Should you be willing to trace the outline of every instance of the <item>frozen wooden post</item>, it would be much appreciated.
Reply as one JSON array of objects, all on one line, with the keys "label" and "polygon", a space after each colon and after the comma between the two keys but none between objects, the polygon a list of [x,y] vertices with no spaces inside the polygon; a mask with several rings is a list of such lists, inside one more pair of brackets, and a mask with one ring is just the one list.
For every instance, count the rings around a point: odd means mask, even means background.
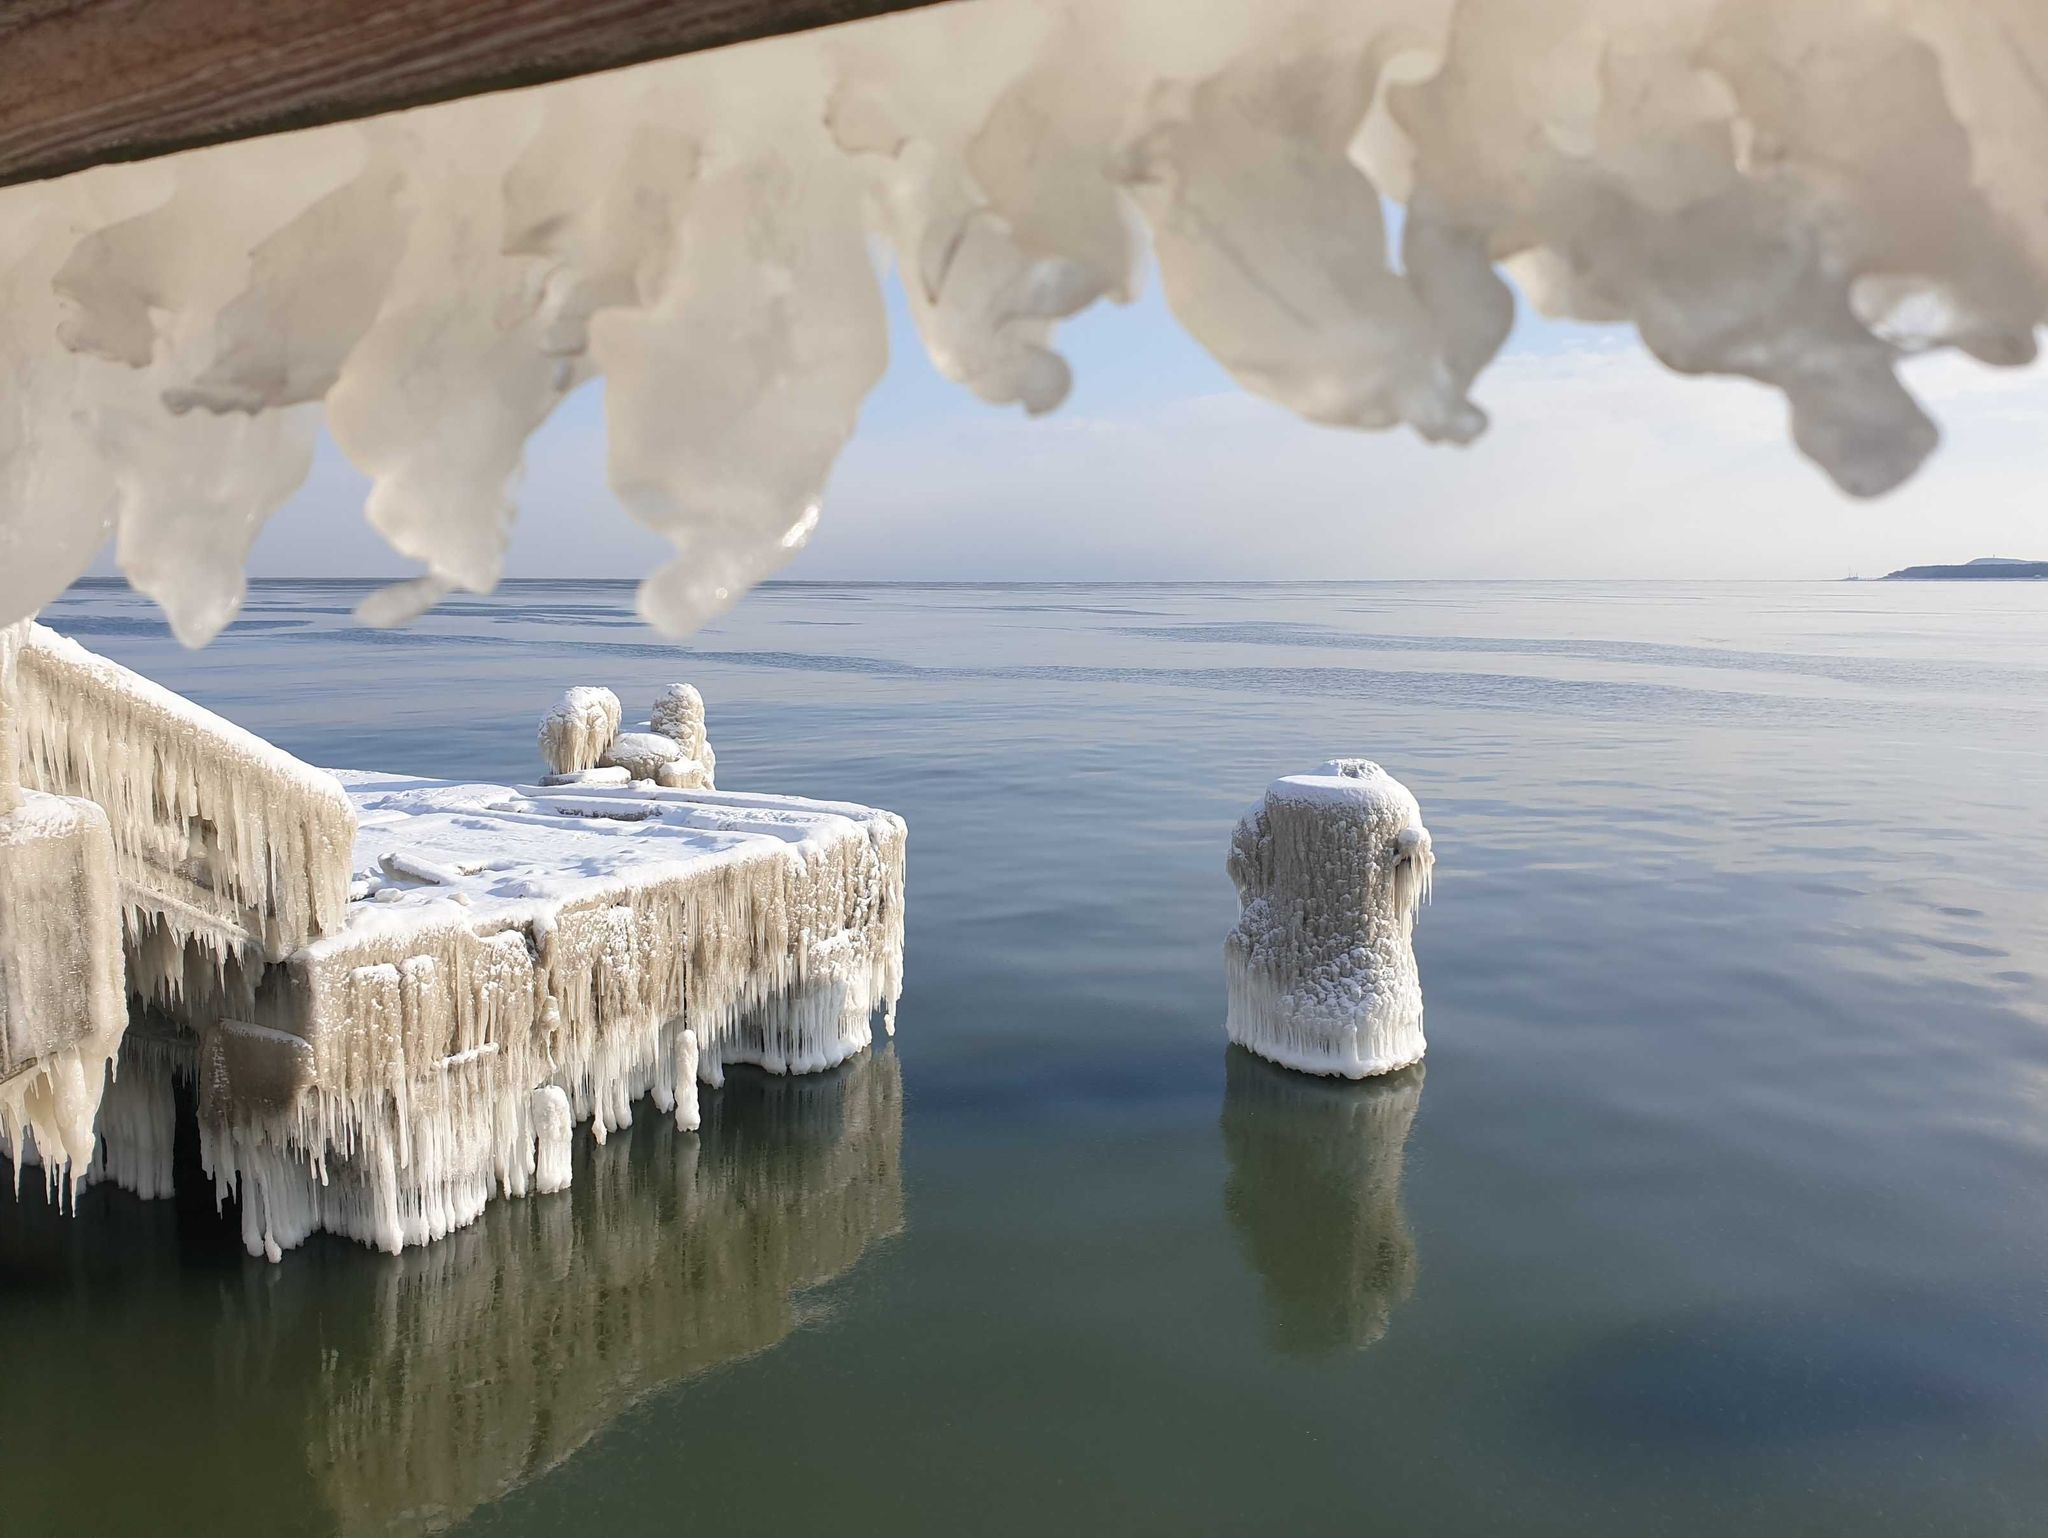
[{"label": "frozen wooden post", "polygon": [[1362,1078],[1403,1068],[1424,1056],[1423,1001],[1411,940],[1416,911],[1429,892],[1434,856],[1414,795],[1377,765],[1361,758],[1330,761],[1312,773],[1277,778],[1233,833],[1228,868],[1243,904],[1241,918],[1226,940],[1230,1038],[1271,1061],[1310,1073]]},{"label": "frozen wooden post", "polygon": [[26,621],[0,630],[0,1151],[12,1158],[16,1185],[31,1143],[52,1194],[73,1198],[93,1157],[95,1122],[108,1064],[117,1051],[127,1020],[113,847],[105,813],[90,803],[21,790],[11,697],[15,660],[29,628]]}]

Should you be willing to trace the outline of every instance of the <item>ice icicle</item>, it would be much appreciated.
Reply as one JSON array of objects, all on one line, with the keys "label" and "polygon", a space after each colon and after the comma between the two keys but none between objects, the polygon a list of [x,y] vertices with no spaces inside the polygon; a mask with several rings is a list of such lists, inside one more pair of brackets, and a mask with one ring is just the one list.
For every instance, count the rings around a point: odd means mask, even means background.
[{"label": "ice icicle", "polygon": [[1401,1203],[1404,1149],[1424,1085],[1422,1065],[1357,1084],[1300,1076],[1233,1048],[1229,1052],[1221,1133],[1229,1170],[1224,1192],[1225,1212],[1248,1261],[1261,1277],[1270,1338],[1286,1354],[1311,1357],[1372,1345],[1385,1335],[1394,1308],[1412,1292],[1417,1272],[1415,1247]]},{"label": "ice icicle", "polygon": [[146,1012],[124,1035],[118,1058],[110,1067],[96,1122],[98,1145],[91,1176],[95,1182],[105,1180],[145,1200],[171,1197],[177,1118],[175,1085],[197,1083],[196,1039],[153,1012]]},{"label": "ice icicle", "polygon": [[679,1035],[672,1093],[675,1124],[680,1131],[697,1131],[701,1121],[698,1082],[699,1048],[695,1032],[686,1029]]},{"label": "ice icicle", "polygon": [[549,1193],[567,1189],[572,1179],[572,1141],[574,1122],[568,1098],[558,1086],[548,1085],[531,1092],[530,1110],[536,1138],[537,1158],[533,1189],[538,1193]]},{"label": "ice icicle", "polygon": [[539,743],[543,760],[551,774],[570,774],[599,767],[619,728],[622,714],[619,700],[611,690],[590,685],[570,688],[542,719],[539,730]]},{"label": "ice icicle", "polygon": [[1341,758],[1309,774],[1278,778],[1235,827],[1227,865],[1243,910],[1225,945],[1231,1039],[1275,1062],[1307,1072],[1361,1079],[1419,1062],[1425,1050],[1422,994],[1411,940],[1416,911],[1428,893],[1435,858],[1413,794],[1375,763]]}]

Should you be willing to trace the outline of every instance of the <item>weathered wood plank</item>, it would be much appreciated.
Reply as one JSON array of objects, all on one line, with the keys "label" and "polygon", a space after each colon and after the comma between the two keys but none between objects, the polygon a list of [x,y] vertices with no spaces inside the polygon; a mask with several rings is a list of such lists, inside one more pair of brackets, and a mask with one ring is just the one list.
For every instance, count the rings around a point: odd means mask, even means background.
[{"label": "weathered wood plank", "polygon": [[934,0],[0,0],[0,184],[53,176],[107,161],[129,159],[528,84],[929,4]]}]

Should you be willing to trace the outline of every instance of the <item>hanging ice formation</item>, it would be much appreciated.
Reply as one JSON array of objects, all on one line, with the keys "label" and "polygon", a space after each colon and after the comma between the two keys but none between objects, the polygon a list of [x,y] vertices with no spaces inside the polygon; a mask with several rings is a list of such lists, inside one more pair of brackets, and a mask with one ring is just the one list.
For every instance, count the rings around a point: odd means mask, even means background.
[{"label": "hanging ice formation", "polygon": [[[2031,361],[2048,291],[2048,207],[2037,194],[2048,143],[2048,11],[2028,0],[963,0],[946,5],[585,78],[0,190],[0,551],[0,624],[30,614],[82,572],[111,533],[121,566],[191,645],[213,636],[241,602],[241,563],[263,522],[305,477],[318,420],[371,483],[368,520],[425,572],[363,605],[371,623],[402,622],[454,588],[486,592],[499,576],[525,438],[583,380],[605,377],[610,483],[629,514],[670,541],[676,556],[642,587],[641,612],[672,634],[694,628],[800,549],[816,523],[827,475],[886,359],[871,236],[891,251],[922,339],[940,371],[988,402],[1050,410],[1069,388],[1055,327],[1099,298],[1130,298],[1149,242],[1174,313],[1244,386],[1319,422],[1467,442],[1486,425],[1469,392],[1512,324],[1505,268],[1546,314],[1630,325],[1674,371],[1751,377],[1784,394],[1796,445],[1850,493],[1878,494],[1912,474],[1938,435],[1894,371],[1907,352],[1950,347],[1997,366]],[[1388,248],[1387,199],[1406,205],[1396,253]]]},{"label": "hanging ice formation", "polygon": [[[535,789],[320,771],[39,626],[1,631],[0,746],[18,740],[26,792],[0,779],[0,1134],[19,1171],[33,1145],[50,1178],[103,1175],[148,1196],[168,1189],[171,1076],[196,1083],[203,1159],[222,1197],[236,1196],[249,1249],[273,1257],[321,1228],[397,1251],[473,1222],[491,1197],[557,1190],[570,1178],[572,1126],[589,1120],[598,1139],[630,1124],[633,1102],[647,1094],[685,1130],[699,1124],[698,1082],[717,1085],[731,1062],[802,1074],[834,1066],[867,1046],[876,1012],[890,1025],[901,982],[905,824],[889,813],[843,804],[669,787],[672,770],[710,779],[700,697],[677,685],[655,703],[676,753],[652,779]],[[620,718],[610,691],[572,690],[579,754],[606,754]],[[103,1105],[100,1091],[127,1022],[121,988],[122,951],[139,1013],[182,1032],[133,1031]]]},{"label": "hanging ice formation", "polygon": [[1414,1244],[1401,1202],[1404,1149],[1425,1080],[1421,1065],[1357,1085],[1297,1075],[1233,1049],[1229,1054],[1221,1131],[1229,1172],[1224,1193],[1225,1212],[1250,1263],[1261,1277],[1271,1337],[1280,1350],[1305,1357],[1368,1346],[1384,1337],[1394,1308],[1410,1295],[1418,1272]]},{"label": "hanging ice formation", "polygon": [[1341,758],[1307,774],[1278,778],[1235,827],[1227,866],[1243,911],[1225,942],[1229,1037],[1264,1058],[1301,1071],[1358,1079],[1418,1063],[1424,1054],[1423,999],[1411,940],[1416,913],[1429,894],[1435,857],[1414,796],[1375,762]]}]

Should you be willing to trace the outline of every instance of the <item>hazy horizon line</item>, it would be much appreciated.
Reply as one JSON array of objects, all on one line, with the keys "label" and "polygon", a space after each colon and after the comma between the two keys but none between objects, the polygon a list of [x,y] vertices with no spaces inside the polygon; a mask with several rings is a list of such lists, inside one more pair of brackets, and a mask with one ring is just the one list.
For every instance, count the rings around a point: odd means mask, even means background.
[{"label": "hazy horizon line", "polygon": [[[1856,573],[1839,576],[1717,577],[1678,576],[1494,577],[1272,578],[1260,579],[1200,578],[910,578],[873,579],[767,578],[752,589],[786,588],[1177,587],[1233,588],[1348,587],[1429,584],[1490,585],[1582,585],[1586,584],[1707,585],[1762,583],[1829,583],[1885,580],[1885,575],[1867,577]],[[388,576],[307,575],[255,575],[246,579],[250,587],[285,584],[376,588],[407,579]],[[498,589],[517,586],[603,586],[638,587],[644,576],[506,576],[495,585]],[[91,575],[74,580],[72,588],[132,587],[124,576]],[[448,597],[489,596],[455,588]]]}]

